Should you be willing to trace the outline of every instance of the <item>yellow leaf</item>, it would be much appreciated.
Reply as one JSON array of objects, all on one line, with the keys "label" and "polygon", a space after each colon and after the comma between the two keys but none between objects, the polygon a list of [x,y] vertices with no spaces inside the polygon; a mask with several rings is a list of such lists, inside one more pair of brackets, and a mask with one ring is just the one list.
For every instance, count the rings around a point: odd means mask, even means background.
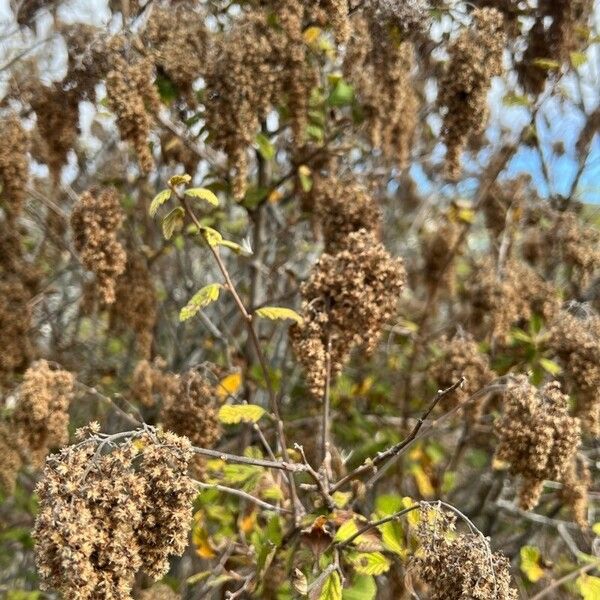
[{"label": "yellow leaf", "polygon": [[189,174],[183,174],[179,175],[176,175],[172,176],[169,180],[169,185],[174,186],[176,186],[190,182],[192,178]]},{"label": "yellow leaf", "polygon": [[179,316],[180,321],[184,321],[192,317],[196,314],[203,308],[218,299],[222,285],[217,283],[212,283],[200,289],[188,302],[181,310]]},{"label": "yellow leaf", "polygon": [[218,385],[217,390],[217,394],[219,398],[224,399],[231,395],[233,395],[237,393],[241,387],[242,383],[242,376],[241,372],[235,372],[228,375],[221,380]]},{"label": "yellow leaf", "polygon": [[171,195],[171,190],[167,189],[163,190],[156,195],[152,201],[149,208],[149,213],[150,217],[154,217],[160,206],[170,199]]},{"label": "yellow leaf", "polygon": [[299,324],[302,324],[303,320],[301,316],[293,310],[289,308],[266,306],[256,310],[256,315],[273,320],[284,319],[288,319],[293,320]]},{"label": "yellow leaf", "polygon": [[214,206],[219,206],[219,201],[217,197],[211,190],[204,188],[191,188],[186,190],[185,190],[184,194],[193,198],[204,200]]},{"label": "yellow leaf", "polygon": [[386,556],[379,552],[372,552],[368,553],[360,553],[350,559],[356,572],[363,575],[381,575],[389,570],[391,563],[389,559]]},{"label": "yellow leaf", "polygon": [[413,465],[411,472],[414,478],[420,493],[423,497],[432,497],[435,493],[433,486],[429,477],[425,472],[421,466],[417,465]]},{"label": "yellow leaf", "polygon": [[225,424],[236,424],[242,422],[256,422],[266,413],[265,409],[257,405],[249,404],[243,405],[225,405],[220,408],[218,417],[220,421]]},{"label": "yellow leaf", "polygon": [[333,571],[327,578],[324,583],[318,600],[342,600],[342,586],[340,576],[337,571]]},{"label": "yellow leaf", "polygon": [[208,244],[212,247],[216,246],[221,243],[223,239],[220,233],[216,230],[210,227],[201,227],[201,232]]},{"label": "yellow leaf", "polygon": [[351,518],[343,523],[338,529],[335,536],[334,540],[340,542],[344,541],[348,539],[358,531],[357,525],[353,518]]},{"label": "yellow leaf", "polygon": [[252,512],[240,518],[239,524],[239,528],[243,533],[247,534],[251,533],[254,529],[256,524],[256,511],[252,511]]},{"label": "yellow leaf", "polygon": [[311,45],[317,42],[321,33],[321,29],[316,26],[311,26],[306,29],[303,34],[304,40],[307,44]]},{"label": "yellow leaf", "polygon": [[544,571],[540,564],[541,555],[539,549],[533,546],[523,546],[520,550],[521,565],[520,566],[521,570],[532,583],[539,581],[544,575]]},{"label": "yellow leaf", "polygon": [[577,580],[577,587],[583,598],[583,600],[598,600],[600,597],[600,578],[583,574]]}]

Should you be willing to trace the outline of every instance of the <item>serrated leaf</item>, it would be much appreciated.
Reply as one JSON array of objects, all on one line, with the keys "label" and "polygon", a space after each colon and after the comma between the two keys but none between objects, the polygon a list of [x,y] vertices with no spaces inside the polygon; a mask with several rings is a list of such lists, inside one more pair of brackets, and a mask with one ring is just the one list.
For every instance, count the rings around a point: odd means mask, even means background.
[{"label": "serrated leaf", "polygon": [[348,539],[358,531],[358,527],[354,519],[352,518],[341,524],[337,531],[335,535],[334,540],[338,542],[342,542]]},{"label": "serrated leaf", "polygon": [[544,575],[544,571],[540,564],[541,554],[539,549],[533,546],[527,546],[527,545],[520,548],[520,556],[521,562],[520,566],[521,570],[532,583],[539,581]]},{"label": "serrated leaf", "polygon": [[376,596],[377,590],[376,584],[374,579],[372,576],[358,575],[354,577],[351,587],[343,588],[343,592],[342,596],[343,600],[374,600]]},{"label": "serrated leaf", "polygon": [[340,575],[337,571],[333,571],[326,579],[321,589],[319,600],[342,600],[342,587]]},{"label": "serrated leaf", "polygon": [[180,185],[185,184],[190,182],[192,178],[189,174],[182,174],[180,175],[175,175],[171,177],[168,181],[170,186],[174,187]]},{"label": "serrated leaf", "polygon": [[402,524],[397,521],[390,521],[378,526],[378,529],[382,535],[382,541],[386,550],[394,553],[403,558],[407,558],[408,552],[404,542],[404,533]]},{"label": "serrated leaf", "polygon": [[160,206],[170,199],[171,195],[171,189],[165,189],[158,193],[151,202],[148,210],[150,217],[154,217],[156,214]]},{"label": "serrated leaf", "polygon": [[243,405],[225,405],[220,408],[218,416],[220,421],[225,424],[237,424],[243,421],[255,423],[266,413],[265,409],[257,405],[249,404]]},{"label": "serrated leaf", "polygon": [[555,376],[561,373],[562,369],[560,365],[553,361],[546,358],[542,357],[539,359],[539,363],[542,368],[552,375]]},{"label": "serrated leaf", "polygon": [[162,228],[165,239],[170,239],[176,230],[180,230],[184,222],[185,212],[182,207],[176,207],[169,213],[165,216],[162,222]]},{"label": "serrated leaf", "polygon": [[220,233],[216,230],[210,227],[205,226],[201,228],[201,233],[204,238],[211,247],[214,247],[222,243],[223,239]]},{"label": "serrated leaf", "polygon": [[214,206],[218,206],[219,202],[218,197],[209,189],[199,187],[201,188],[190,188],[185,190],[184,195],[197,199],[203,200],[209,203]]},{"label": "serrated leaf", "polygon": [[217,395],[222,399],[224,399],[231,395],[233,395],[237,393],[241,387],[242,383],[242,375],[239,371],[230,374],[223,378],[219,383],[217,387]]},{"label": "serrated leaf", "polygon": [[598,600],[600,597],[600,578],[584,574],[577,579],[577,587],[584,600]]},{"label": "serrated leaf", "polygon": [[379,552],[372,552],[368,553],[359,553],[351,558],[352,563],[356,572],[363,575],[380,575],[388,571],[391,565],[390,561],[386,556]]},{"label": "serrated leaf", "polygon": [[181,310],[179,316],[180,321],[185,321],[197,314],[200,310],[218,299],[220,293],[221,285],[222,284],[214,283],[203,287],[195,294]]},{"label": "serrated leaf", "polygon": [[267,306],[258,309],[254,312],[258,316],[272,320],[289,319],[301,324],[302,324],[303,320],[301,316],[297,312],[292,309],[283,307],[277,307]]},{"label": "serrated leaf", "polygon": [[275,156],[276,151],[274,146],[271,142],[267,136],[262,133],[258,133],[256,137],[256,143],[258,147],[259,152],[263,158],[267,161],[272,160]]}]

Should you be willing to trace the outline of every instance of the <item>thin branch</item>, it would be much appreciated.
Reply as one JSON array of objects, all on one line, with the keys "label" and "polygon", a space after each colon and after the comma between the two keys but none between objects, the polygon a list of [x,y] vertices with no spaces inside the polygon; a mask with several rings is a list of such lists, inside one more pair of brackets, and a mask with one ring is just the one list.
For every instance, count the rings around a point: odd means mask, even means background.
[{"label": "thin branch", "polygon": [[466,379],[462,376],[459,380],[449,387],[438,392],[425,411],[417,420],[415,425],[407,437],[387,450],[376,455],[375,457],[366,459],[361,465],[338,481],[329,491],[332,493],[338,490],[351,480],[355,479],[368,472],[376,471],[379,465],[399,455],[415,439],[426,420],[440,401],[444,398],[452,393],[461,386]]},{"label": "thin branch", "polygon": [[596,561],[582,566],[570,573],[553,582],[552,584],[534,596],[529,599],[531,600],[540,600],[553,592],[562,585],[581,575],[600,567],[600,561]]}]

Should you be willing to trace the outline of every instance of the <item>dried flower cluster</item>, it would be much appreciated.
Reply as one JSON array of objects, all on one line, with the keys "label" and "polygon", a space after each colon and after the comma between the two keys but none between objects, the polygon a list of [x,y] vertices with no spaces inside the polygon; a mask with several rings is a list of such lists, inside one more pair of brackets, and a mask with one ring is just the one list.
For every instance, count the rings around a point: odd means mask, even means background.
[{"label": "dried flower cluster", "polygon": [[[322,27],[329,26],[333,29],[336,42],[342,44],[347,41],[351,30],[351,24],[349,16],[350,8],[348,0],[310,0],[304,3],[307,5],[309,21],[317,23]],[[292,2],[300,4],[297,0],[292,0]]]},{"label": "dried flower cluster", "polygon": [[549,345],[563,369],[563,375],[567,388],[576,399],[577,413],[581,420],[583,427],[594,436],[600,435],[600,316],[593,314],[586,317],[579,316],[563,311],[551,325]]},{"label": "dried flower cluster", "polygon": [[381,15],[376,11],[357,18],[344,61],[344,71],[348,80],[354,84],[365,114],[365,124],[373,147],[380,149],[387,160],[402,167],[406,165],[409,158],[418,117],[418,101],[411,78],[411,72],[414,66],[414,50],[412,44],[406,41],[399,42],[389,29],[389,23],[381,20]]},{"label": "dried flower cluster", "polygon": [[96,282],[103,302],[110,304],[115,301],[116,278],[124,272],[126,264],[126,254],[124,249],[117,238],[124,216],[117,191],[113,188],[106,188],[98,189],[94,188],[81,195],[73,210],[71,217],[74,245],[85,267],[92,271],[96,276]]},{"label": "dried flower cluster", "polygon": [[500,341],[506,340],[512,326],[528,320],[535,314],[542,316],[547,322],[558,312],[560,302],[553,285],[544,281],[534,270],[516,259],[510,259],[499,274],[493,259],[485,259],[474,266],[473,272],[465,287],[470,306],[472,323],[488,323],[490,335]]},{"label": "dried flower cluster", "polygon": [[508,559],[499,553],[492,553],[486,540],[477,533],[455,534],[455,518],[437,509],[429,509],[425,506],[421,511],[421,518],[417,533],[421,546],[411,563],[411,568],[428,587],[428,599],[434,600],[518,600],[517,590],[511,587],[510,566]]},{"label": "dried flower cluster", "polygon": [[144,31],[143,38],[146,44],[150,49],[157,67],[165,73],[177,87],[187,93],[188,97],[192,99],[192,85],[197,78],[202,75],[206,66],[208,35],[204,25],[204,16],[184,5],[180,5],[170,8],[155,7]]},{"label": "dried flower cluster", "polygon": [[74,378],[72,374],[59,368],[52,368],[46,360],[39,360],[31,365],[24,374],[23,381],[17,390],[15,408],[4,420],[0,420],[0,448],[3,458],[3,465],[0,475],[0,488],[9,493],[13,491],[17,473],[23,464],[29,464],[36,468],[41,466],[49,451],[65,445],[68,441],[68,424],[69,420],[68,409],[74,393]]},{"label": "dried flower cluster", "polygon": [[496,182],[489,189],[484,197],[482,208],[485,218],[486,226],[491,235],[497,238],[501,235],[504,230],[507,223],[507,216],[510,209],[516,214],[523,200],[526,179],[522,177],[500,184]]},{"label": "dried flower cluster", "polygon": [[560,480],[567,474],[581,441],[580,420],[570,416],[568,410],[568,396],[562,393],[557,382],[549,383],[539,390],[530,384],[525,376],[518,376],[507,386],[503,403],[503,414],[495,424],[499,441],[496,453],[498,459],[508,463],[511,473],[520,476],[519,502],[523,509],[530,510],[536,506],[544,484],[544,480]]},{"label": "dried flower cluster", "polygon": [[165,404],[170,397],[176,394],[178,387],[178,380],[176,375],[164,371],[165,362],[161,359],[155,359],[153,363],[145,359],[138,362],[133,373],[131,388],[133,399],[145,407],[151,407],[156,406],[160,397]]},{"label": "dried flower cluster", "polygon": [[446,160],[446,169],[450,178],[457,178],[460,173],[460,157],[467,145],[471,136],[481,134],[487,121],[488,112],[487,95],[490,88],[492,77],[502,74],[502,53],[506,42],[501,13],[493,8],[475,9],[472,14],[473,25],[463,30],[449,48],[450,58],[447,69],[439,84],[439,104],[446,108],[442,133],[443,139],[447,149]]},{"label": "dried flower cluster", "polygon": [[114,52],[111,61],[111,68],[106,77],[106,88],[109,105],[117,117],[117,123],[122,139],[131,143],[137,155],[139,164],[143,173],[148,173],[153,169],[154,163],[149,146],[149,137],[152,121],[151,114],[159,112],[160,106],[160,99],[154,86],[153,63],[148,57],[132,62],[125,59],[118,52]]},{"label": "dried flower cluster", "polygon": [[331,347],[331,374],[338,374],[354,347],[361,347],[367,352],[372,352],[379,339],[383,325],[392,318],[405,282],[405,272],[402,260],[392,258],[385,249],[369,231],[362,229],[348,235],[344,249],[334,254],[324,253],[314,267],[308,280],[302,286],[304,324],[290,328],[292,344],[295,352],[306,371],[310,389],[315,396],[321,396],[326,378],[327,348]]},{"label": "dried flower cluster", "polygon": [[130,329],[135,332],[138,354],[146,359],[150,354],[153,337],[153,330],[157,317],[157,299],[152,278],[145,259],[140,253],[128,252],[126,266],[122,275],[116,280],[115,295],[115,301],[111,306],[111,320],[116,330]]},{"label": "dried flower cluster", "polygon": [[346,243],[347,235],[362,229],[370,229],[378,236],[381,219],[380,210],[376,202],[366,189],[355,180],[349,177],[341,179],[333,175],[328,177],[319,177],[315,179],[311,193],[315,199],[315,215],[322,229],[325,245],[325,252],[332,254],[342,249]]},{"label": "dried flower cluster", "polygon": [[425,228],[421,238],[421,252],[424,260],[422,274],[430,289],[441,288],[446,288],[453,292],[455,277],[455,261],[450,259],[457,253],[461,231],[459,225],[451,219],[444,218],[442,222],[435,228]]},{"label": "dried flower cluster", "polygon": [[179,600],[180,596],[173,591],[170,587],[165,584],[158,583],[154,585],[150,588],[142,591],[139,596],[139,600]]},{"label": "dried flower cluster", "polygon": [[0,121],[0,169],[1,201],[0,205],[4,210],[7,220],[12,221],[20,214],[25,197],[25,192],[28,179],[29,164],[28,153],[28,137],[19,119],[12,115]]},{"label": "dried flower cluster", "polygon": [[164,427],[172,432],[188,437],[194,445],[206,448],[213,448],[221,436],[222,431],[218,417],[218,402],[215,388],[203,376],[198,373],[191,371],[178,379],[178,386],[174,394],[168,396],[162,408],[161,415],[161,420]]},{"label": "dried flower cluster", "polygon": [[[442,337],[436,344],[440,354],[438,359],[430,366],[429,375],[436,383],[438,389],[444,389],[449,387],[461,377],[465,378],[464,385],[456,390],[454,397],[450,399],[453,403],[457,401],[460,404],[470,399],[474,394],[488,385],[497,376],[490,367],[489,356],[480,351],[478,345],[472,336],[456,334],[453,338]],[[481,403],[474,402],[465,407],[464,413],[469,421],[476,421],[481,415]]]},{"label": "dried flower cluster", "polygon": [[192,503],[195,493],[193,483],[186,474],[191,454],[189,441],[170,433],[155,434],[149,431],[118,445],[103,437],[95,435],[49,458],[37,490],[40,500],[40,510],[35,523],[36,559],[44,590],[55,589],[66,597],[76,600],[129,600],[134,576],[140,569],[157,580],[168,570],[169,555],[181,555],[186,546]]},{"label": "dried flower cluster", "polygon": [[233,187],[234,196],[239,199],[245,195],[248,166],[246,152],[259,130],[260,121],[265,118],[268,111],[289,94],[288,106],[295,134],[299,136],[304,122],[310,90],[316,82],[314,70],[305,58],[305,46],[302,36],[303,4],[293,0],[281,4],[276,13],[281,27],[275,27],[269,20],[269,12],[261,10],[247,12],[233,25],[232,29],[216,41],[206,75],[206,121],[212,136],[212,143],[227,154],[235,172]]},{"label": "dried flower cluster", "polygon": [[430,9],[428,0],[406,0],[402,3],[395,0],[368,0],[366,4],[367,11],[372,12],[375,20],[385,26],[397,28],[402,35],[414,35],[414,33],[423,31],[427,26],[429,19],[428,9]]}]

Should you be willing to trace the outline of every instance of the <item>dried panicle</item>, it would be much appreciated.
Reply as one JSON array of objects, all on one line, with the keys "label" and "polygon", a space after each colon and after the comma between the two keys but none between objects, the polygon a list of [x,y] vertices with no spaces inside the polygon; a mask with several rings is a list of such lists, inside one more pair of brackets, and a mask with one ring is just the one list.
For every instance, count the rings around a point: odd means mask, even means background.
[{"label": "dried panicle", "polygon": [[507,339],[513,326],[529,320],[535,313],[547,321],[553,318],[560,306],[560,301],[553,285],[545,281],[531,268],[516,259],[509,260],[499,274],[492,258],[486,258],[475,265],[472,274],[466,284],[465,289],[470,307],[472,322],[476,324],[487,323],[490,335],[502,343]]},{"label": "dried panicle", "polygon": [[171,397],[176,395],[179,385],[177,375],[164,371],[165,362],[161,359],[155,359],[154,362],[143,360],[139,361],[135,367],[132,379],[131,388],[133,399],[143,406],[148,407],[155,406],[158,402],[159,398],[162,398],[163,404],[167,403]]},{"label": "dried panicle", "polygon": [[0,421],[0,456],[2,456],[0,471],[0,493],[11,495],[14,491],[18,473],[22,465],[22,459],[18,450],[18,435],[10,425],[10,423]]},{"label": "dried panicle", "polygon": [[381,212],[376,202],[365,188],[352,178],[340,178],[333,176],[315,178],[311,193],[314,197],[315,212],[323,233],[326,253],[333,254],[343,249],[346,243],[348,234],[362,229],[371,230],[378,239],[381,222]]},{"label": "dried panicle", "polygon": [[218,397],[214,386],[204,377],[198,373],[191,371],[179,378],[176,393],[168,396],[162,408],[160,419],[165,429],[187,437],[194,445],[206,448],[213,448],[220,438],[222,431],[218,417]]},{"label": "dried panicle", "polygon": [[249,11],[243,14],[226,34],[222,34],[216,41],[205,77],[207,100],[205,108],[207,124],[212,136],[212,143],[227,154],[235,173],[233,185],[234,196],[239,200],[245,195],[248,164],[246,152],[259,130],[260,121],[265,118],[269,110],[287,97],[295,136],[299,136],[306,118],[305,114],[310,91],[317,81],[315,71],[305,59],[305,49],[302,37],[302,3],[290,0],[278,6],[277,16],[280,20],[282,27],[274,27],[269,18],[269,12],[263,10]]},{"label": "dried panicle", "polygon": [[66,597],[76,600],[129,600],[132,583],[138,570],[142,569],[154,578],[162,577],[168,565],[169,555],[182,553],[186,544],[194,490],[193,483],[186,474],[190,453],[188,441],[172,434],[149,434],[145,433],[118,446],[96,436],[68,448],[48,459],[43,477],[37,488],[40,506],[33,533],[36,544],[36,560],[43,590],[55,589]]},{"label": "dried panicle", "polygon": [[292,344],[297,357],[306,370],[309,388],[316,397],[322,394],[325,379],[327,348],[331,343],[331,374],[338,374],[354,347],[361,347],[367,352],[373,351],[379,339],[383,325],[393,317],[406,277],[402,259],[393,259],[370,231],[362,230],[348,234],[345,248],[335,254],[324,253],[312,270],[308,280],[302,286],[304,324],[292,326],[290,332]]},{"label": "dried panicle", "polygon": [[508,463],[512,475],[519,475],[522,481],[519,491],[519,502],[523,509],[532,510],[537,503],[543,487],[544,480],[561,480],[567,474],[581,441],[580,420],[569,415],[569,397],[561,392],[558,382],[549,383],[539,390],[528,382],[526,376],[517,376],[514,381],[509,383],[504,394],[503,413],[496,423],[496,429],[499,441],[495,458]]},{"label": "dried panicle", "polygon": [[143,58],[136,61],[127,61],[115,51],[111,59],[111,69],[106,78],[106,89],[110,108],[116,114],[119,131],[122,139],[131,143],[137,155],[141,171],[146,174],[152,170],[154,163],[149,146],[149,137],[152,121],[151,114],[157,112],[160,108],[160,99],[157,91],[153,84],[154,78],[154,66],[150,58]]},{"label": "dried panicle", "polygon": [[128,252],[126,265],[124,273],[117,280],[115,290],[115,301],[111,306],[111,322],[116,330],[132,329],[135,333],[137,350],[139,355],[145,358],[149,357],[153,338],[153,331],[157,317],[157,299],[152,278],[144,257],[138,253]]},{"label": "dried panicle", "polygon": [[19,119],[15,114],[0,120],[0,184],[1,188],[0,197],[1,201],[0,205],[4,209],[7,220],[12,221],[20,214],[25,199],[29,168],[28,149],[28,137]]},{"label": "dried panicle", "polygon": [[[466,378],[464,384],[456,390],[454,397],[450,398],[451,405],[446,404],[446,408],[450,408],[456,402],[460,404],[466,401],[477,392],[487,386],[497,376],[491,368],[488,355],[480,351],[478,345],[472,336],[456,334],[453,338],[442,337],[436,344],[439,354],[439,358],[433,362],[429,369],[428,375],[436,382],[437,389],[446,389],[462,377]],[[476,421],[481,415],[481,403],[474,402],[465,407],[464,411],[469,421]]]},{"label": "dried panicle", "polygon": [[576,398],[576,409],[584,428],[595,436],[600,435],[600,316],[593,314],[586,316],[579,316],[563,310],[552,324],[550,331],[549,345],[560,364],[563,370],[563,376],[568,390]]},{"label": "dried panicle", "polygon": [[352,36],[349,42],[344,61],[344,72],[349,81],[353,83],[365,114],[365,126],[369,134],[372,146],[381,150],[385,159],[401,167],[405,166],[409,159],[418,117],[418,100],[411,79],[411,72],[414,66],[414,50],[412,44],[406,41],[399,42],[385,23],[378,19],[377,13],[367,13],[367,17],[357,17]]},{"label": "dried panicle", "polygon": [[33,350],[30,337],[31,321],[31,304],[32,292],[20,281],[13,279],[5,280],[0,281],[0,342],[2,349],[0,356],[0,375],[9,375],[14,372],[20,371],[25,368],[32,356]]},{"label": "dried panicle", "polygon": [[35,466],[41,466],[47,454],[51,450],[65,445],[68,441],[69,406],[74,392],[74,375],[64,370],[51,368],[47,361],[41,360],[32,364],[25,373],[23,381],[18,390],[16,407],[11,417],[11,423],[19,437],[19,448],[25,460]]},{"label": "dried panicle", "polygon": [[520,82],[528,92],[539,94],[543,89],[550,69],[543,63],[543,59],[555,61],[560,64],[570,59],[571,53],[580,49],[587,36],[579,32],[587,30],[587,23],[593,10],[593,0],[540,0],[537,4],[537,11],[535,15],[535,21],[528,34],[528,45],[523,55],[523,59],[517,66]]},{"label": "dried panicle", "polygon": [[522,177],[501,184],[497,182],[493,183],[489,188],[483,199],[482,209],[485,217],[486,226],[491,235],[498,238],[505,229],[508,211],[512,210],[513,214],[518,211],[523,201],[523,194],[526,182],[526,178]]},{"label": "dried panicle", "polygon": [[423,508],[417,533],[420,544],[419,549],[411,561],[410,571],[415,573],[428,587],[428,599],[434,600],[517,600],[518,596],[516,589],[511,586],[510,563],[502,554],[492,552],[483,536],[475,533],[454,533],[455,526],[453,517],[445,514],[439,509]]},{"label": "dried panicle", "polygon": [[492,77],[500,75],[503,71],[502,62],[503,49],[506,42],[503,26],[502,14],[493,8],[475,9],[472,14],[473,24],[461,32],[449,49],[450,58],[445,74],[440,78],[438,103],[446,109],[443,125],[442,136],[447,149],[446,158],[446,169],[449,176],[454,179],[460,175],[460,158],[469,141],[470,137],[481,133],[485,127],[488,115],[487,95],[490,88]]},{"label": "dried panicle", "polygon": [[95,273],[97,286],[103,301],[108,305],[115,301],[116,278],[124,272],[126,264],[126,254],[124,249],[117,239],[124,217],[117,191],[113,188],[94,188],[81,195],[72,212],[71,219],[74,245],[84,266]]},{"label": "dried panicle", "polygon": [[189,99],[193,100],[192,83],[202,75],[206,67],[208,33],[204,25],[204,16],[184,4],[169,8],[155,7],[148,22],[143,35],[143,40],[152,53],[157,66],[167,75],[176,86],[186,93]]},{"label": "dried panicle", "polygon": [[545,236],[546,247],[553,249],[552,258],[555,262],[565,264],[572,269],[571,278],[580,289],[587,285],[594,272],[600,268],[600,230],[593,226],[585,225],[574,212],[569,211],[556,214],[555,219]]},{"label": "dried panicle", "polygon": [[592,484],[592,478],[590,469],[586,462],[582,459],[577,459],[570,462],[567,470],[563,477],[563,487],[561,490],[561,496],[566,504],[570,507],[573,519],[580,527],[585,528],[589,527],[588,512],[588,492]]},{"label": "dried panicle", "polygon": [[458,224],[452,220],[446,218],[434,229],[425,229],[421,238],[421,250],[424,261],[422,275],[430,288],[446,288],[453,292],[455,279],[455,261],[449,259],[457,253],[457,245],[460,238],[461,230]]},{"label": "dried panicle", "polygon": [[409,35],[413,35],[417,32],[421,32],[425,30],[429,21],[429,4],[428,0],[406,0],[402,2],[395,0],[368,0],[366,4],[366,10],[373,13],[374,19],[386,27],[395,27],[404,36]]},{"label": "dried panicle", "polygon": [[142,591],[139,595],[139,600],[179,600],[180,596],[176,593],[168,586],[165,584],[161,584],[159,583],[147,589]]}]

